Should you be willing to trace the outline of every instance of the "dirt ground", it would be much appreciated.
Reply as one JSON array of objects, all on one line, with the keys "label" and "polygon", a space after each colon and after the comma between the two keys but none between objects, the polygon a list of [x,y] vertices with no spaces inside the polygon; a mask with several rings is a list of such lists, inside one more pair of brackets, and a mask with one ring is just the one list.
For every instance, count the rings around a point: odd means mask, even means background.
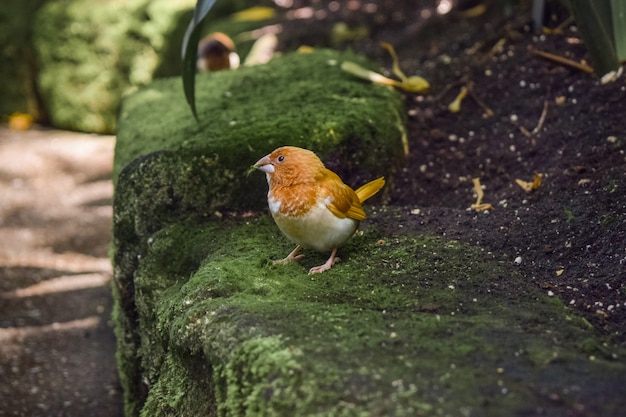
[{"label": "dirt ground", "polygon": [[109,285],[111,265],[107,255],[111,235],[112,187],[110,179],[115,138],[40,129],[17,133],[0,126],[0,382],[0,416],[122,416],[121,397],[115,365],[115,342],[110,321],[112,302]]},{"label": "dirt ground", "polygon": [[[403,73],[410,75],[418,74],[431,82],[428,94],[407,94],[409,155],[391,190],[389,205],[404,207],[407,217],[400,220],[381,216],[370,220],[392,231],[401,226],[482,246],[500,260],[518,265],[532,284],[563,300],[568,307],[584,316],[606,341],[626,347],[626,119],[626,83],[624,77],[605,86],[594,76],[573,67],[542,58],[533,51],[549,52],[579,63],[589,59],[576,27],[568,23],[569,12],[557,2],[548,0],[543,23],[549,29],[563,28],[552,35],[534,31],[529,14],[516,10],[507,16],[498,5],[506,2],[455,2],[469,4],[490,4],[486,12],[469,18],[470,11],[455,10],[445,15],[436,15],[436,1],[420,1],[421,9],[412,2],[386,1],[371,3],[349,1],[339,7],[336,2],[322,2],[312,18],[287,20],[281,37],[282,47],[293,48],[303,44],[318,44],[324,33],[337,33],[337,23],[348,22],[348,35],[327,37],[324,46],[353,49],[375,60],[393,78],[392,59],[379,41],[389,42],[395,47]],[[476,201],[473,179],[478,178],[484,193],[483,202],[493,205],[493,210],[477,211],[470,208]],[[448,108],[464,86],[470,91],[456,114]],[[532,182],[539,173],[542,177],[541,185],[532,191],[526,192],[516,181]],[[341,173],[341,161],[330,161],[329,166]]]},{"label": "dirt ground", "polygon": [[[560,34],[535,34],[522,14],[501,18],[496,7],[474,19],[458,13],[436,16],[435,1],[422,1],[419,9],[414,2],[389,1],[364,3],[355,0],[343,2],[294,2],[281,26],[280,49],[291,50],[303,44],[356,49],[391,71],[391,58],[378,42],[384,40],[395,46],[403,71],[409,75],[418,73],[429,81],[432,89],[424,95],[407,94],[409,155],[390,190],[390,203],[405,214],[400,217],[380,213],[368,220],[390,231],[402,227],[482,246],[487,255],[519,267],[531,284],[562,300],[574,312],[583,315],[605,343],[607,357],[615,345],[626,347],[626,93],[624,78],[604,86],[588,73],[538,57],[531,48],[555,53],[580,62],[587,57],[575,27],[567,26]],[[110,232],[112,187],[109,179],[114,138],[38,129],[17,133],[2,127],[0,131],[0,404],[0,416],[121,416],[121,401],[114,360],[114,339],[110,323],[111,299],[108,286],[111,270],[107,254]],[[553,28],[566,19],[568,13],[550,3],[545,24]],[[477,200],[472,179],[479,178],[484,192],[483,202],[494,207],[480,212],[469,207]],[[472,90],[456,114],[447,109],[464,85]],[[515,180],[531,181],[542,173],[541,186],[527,193]],[[338,21],[348,23],[347,36],[330,36]],[[340,161],[329,161],[330,168],[340,167]]]}]

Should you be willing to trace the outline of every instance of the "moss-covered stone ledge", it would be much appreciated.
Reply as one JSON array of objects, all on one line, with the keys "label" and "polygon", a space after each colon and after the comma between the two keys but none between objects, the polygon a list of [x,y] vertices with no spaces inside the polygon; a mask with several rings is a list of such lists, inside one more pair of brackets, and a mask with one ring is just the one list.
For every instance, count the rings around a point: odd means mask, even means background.
[{"label": "moss-covered stone ledge", "polygon": [[125,392],[126,416],[348,416],[619,415],[618,404],[604,400],[621,396],[625,366],[594,338],[593,330],[556,300],[537,291],[515,270],[488,257],[478,248],[397,228],[376,228],[376,216],[403,217],[401,210],[380,211],[341,251],[342,262],[322,275],[308,276],[306,270],[327,256],[308,252],[302,263],[273,267],[271,262],[293,249],[268,216],[220,221],[213,211],[259,209],[265,205],[266,184],[262,174],[245,175],[249,165],[277,146],[288,144],[315,149],[347,179],[353,186],[380,174],[392,174],[402,157],[402,97],[395,91],[361,82],[338,70],[342,59],[369,65],[357,56],[324,50],[309,54],[289,54],[263,66],[198,77],[199,124],[194,121],[184,101],[178,78],[157,82],[124,100],[115,159],[114,270],[115,316],[120,374]]},{"label": "moss-covered stone ledge", "polygon": [[122,252],[138,247],[137,243],[146,239],[165,225],[190,215],[210,216],[217,211],[263,209],[266,205],[267,184],[263,174],[248,175],[249,166],[278,146],[293,145],[314,150],[350,184],[356,186],[379,175],[386,175],[389,182],[393,180],[393,173],[402,162],[404,122],[403,96],[394,90],[361,81],[340,70],[340,63],[346,59],[369,65],[362,57],[326,50],[307,54],[290,54],[273,60],[269,64],[198,76],[197,91],[199,122],[195,121],[184,99],[181,80],[176,78],[155,82],[125,100],[121,110],[114,165],[115,199],[115,236],[117,249]]},{"label": "moss-covered stone ledge", "polygon": [[616,416],[621,411],[604,399],[618,396],[626,369],[599,346],[584,321],[572,315],[559,301],[534,290],[516,270],[486,258],[481,250],[452,241],[410,233],[390,235],[373,226],[353,238],[342,251],[343,261],[324,275],[307,276],[307,268],[323,261],[324,256],[308,252],[301,265],[272,266],[270,260],[280,258],[292,248],[267,216],[246,221],[208,221],[191,219],[163,228],[151,237],[146,255],[139,260],[134,282],[137,299],[137,345],[120,346],[119,356],[126,396],[127,416],[390,416],[577,415]]},{"label": "moss-covered stone ledge", "polygon": [[[313,149],[351,184],[356,185],[379,175],[386,175],[392,182],[393,173],[402,162],[404,122],[403,96],[394,90],[364,82],[342,71],[339,64],[346,59],[371,67],[366,60],[353,54],[318,49],[312,53],[287,55],[276,58],[268,64],[234,71],[198,75],[196,86],[199,122],[195,121],[184,99],[180,78],[157,81],[125,99],[120,113],[114,170],[115,193],[114,206],[114,275],[117,304],[116,323],[119,343],[120,367],[125,383],[128,415],[135,415],[154,387],[145,383],[149,369],[135,359],[149,356],[156,339],[146,340],[139,330],[152,325],[142,317],[142,312],[153,310],[146,306],[146,292],[136,282],[139,271],[153,251],[151,244],[156,234],[187,221],[213,222],[215,211],[233,210],[238,212],[265,208],[267,187],[263,174],[246,175],[250,165],[276,147],[288,144]],[[177,255],[171,261],[175,263],[187,261]],[[179,366],[168,360],[164,366]]]}]

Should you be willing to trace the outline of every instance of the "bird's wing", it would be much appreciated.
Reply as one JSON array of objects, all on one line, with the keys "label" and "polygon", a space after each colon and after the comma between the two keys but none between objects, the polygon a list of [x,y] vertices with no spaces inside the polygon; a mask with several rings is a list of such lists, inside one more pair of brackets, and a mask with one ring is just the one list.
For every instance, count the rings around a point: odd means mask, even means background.
[{"label": "bird's wing", "polygon": [[345,218],[347,217],[356,220],[364,220],[366,216],[356,193],[350,187],[345,184],[337,177],[331,177],[325,181],[321,185],[324,189],[325,193],[328,197],[326,205],[329,210],[336,216],[339,218]]}]

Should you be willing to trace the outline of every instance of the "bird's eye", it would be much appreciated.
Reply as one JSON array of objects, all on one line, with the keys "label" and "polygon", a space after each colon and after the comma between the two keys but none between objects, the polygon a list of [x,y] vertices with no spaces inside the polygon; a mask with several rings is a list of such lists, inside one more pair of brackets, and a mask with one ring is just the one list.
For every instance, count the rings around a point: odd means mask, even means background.
[{"label": "bird's eye", "polygon": [[285,160],[285,157],[283,155],[279,155],[277,159],[278,162],[281,163]]}]

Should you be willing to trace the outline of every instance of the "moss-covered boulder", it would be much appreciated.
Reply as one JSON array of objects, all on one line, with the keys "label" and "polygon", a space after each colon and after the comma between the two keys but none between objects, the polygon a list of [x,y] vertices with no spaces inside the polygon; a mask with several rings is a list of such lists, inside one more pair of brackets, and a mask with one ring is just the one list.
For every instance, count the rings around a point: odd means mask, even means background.
[{"label": "moss-covered boulder", "polygon": [[123,103],[116,147],[114,173],[116,185],[114,208],[115,277],[118,302],[117,324],[119,336],[121,373],[126,381],[127,402],[133,411],[146,397],[142,380],[141,364],[130,359],[127,354],[136,355],[147,347],[136,327],[147,321],[138,322],[138,306],[146,303],[134,280],[141,262],[151,251],[150,243],[155,233],[189,219],[210,220],[215,211],[261,209],[266,206],[267,185],[263,174],[246,175],[251,164],[278,146],[289,144],[313,149],[328,161],[341,161],[341,166],[334,167],[350,183],[384,174],[390,179],[403,158],[403,96],[392,89],[363,82],[342,71],[339,64],[346,59],[369,65],[363,58],[349,53],[320,50],[306,54],[291,54],[276,58],[268,64],[225,72],[199,75],[197,81],[198,123],[193,117],[184,99],[180,79],[175,78],[157,81],[128,97]]},{"label": "moss-covered boulder", "polygon": [[[147,236],[169,221],[179,221],[183,212],[210,216],[217,210],[237,210],[264,208],[267,185],[263,175],[247,175],[250,165],[279,146],[292,145],[314,150],[351,185],[356,186],[379,175],[391,176],[402,161],[403,109],[403,96],[392,89],[363,82],[342,71],[339,64],[346,59],[369,65],[360,56],[325,50],[307,54],[295,53],[279,57],[264,65],[223,72],[198,75],[197,83],[198,123],[184,100],[181,79],[175,78],[156,81],[125,100],[121,109],[114,168],[115,179],[123,167],[117,186],[118,198],[126,203],[117,207],[118,214],[134,221],[133,229]],[[137,218],[127,214],[130,210],[141,213]]]},{"label": "moss-covered boulder", "polygon": [[340,416],[619,415],[619,404],[602,400],[623,396],[624,363],[613,360],[618,352],[599,343],[590,327],[556,300],[536,290],[513,266],[501,264],[478,248],[386,224],[377,225],[377,218],[403,219],[403,210],[389,208],[372,212],[372,221],[341,250],[342,262],[321,275],[307,276],[308,267],[322,263],[327,255],[308,252],[301,264],[273,266],[271,260],[284,257],[292,248],[268,216],[222,220],[213,211],[258,209],[265,205],[266,184],[263,174],[244,175],[250,164],[277,146],[288,144],[314,149],[343,174],[349,184],[359,185],[359,179],[392,173],[402,154],[402,97],[392,90],[359,81],[340,71],[339,63],[347,59],[369,65],[357,56],[322,50],[311,54],[291,54],[276,59],[266,65],[198,77],[199,122],[194,121],[182,95],[180,79],[157,81],[127,99],[122,108],[115,163],[114,268],[115,318],[119,364],[127,416]]},{"label": "moss-covered boulder", "polygon": [[[560,302],[533,289],[516,270],[490,259],[479,249],[442,239],[412,234],[389,234],[374,226],[354,237],[342,251],[343,261],[328,272],[315,276],[305,275],[308,267],[323,262],[324,256],[308,252],[302,265],[272,266],[270,260],[284,256],[291,248],[268,217],[246,221],[211,222],[190,220],[169,226],[152,235],[137,263],[134,280],[136,306],[133,328],[117,329],[123,340],[135,342],[120,344],[119,357],[126,394],[127,416],[352,416],[605,415],[619,415],[616,404],[605,403],[601,398],[619,398],[626,366],[612,361],[611,354],[598,344],[584,321],[571,314]],[[118,304],[116,321],[125,322],[124,313]]]}]

